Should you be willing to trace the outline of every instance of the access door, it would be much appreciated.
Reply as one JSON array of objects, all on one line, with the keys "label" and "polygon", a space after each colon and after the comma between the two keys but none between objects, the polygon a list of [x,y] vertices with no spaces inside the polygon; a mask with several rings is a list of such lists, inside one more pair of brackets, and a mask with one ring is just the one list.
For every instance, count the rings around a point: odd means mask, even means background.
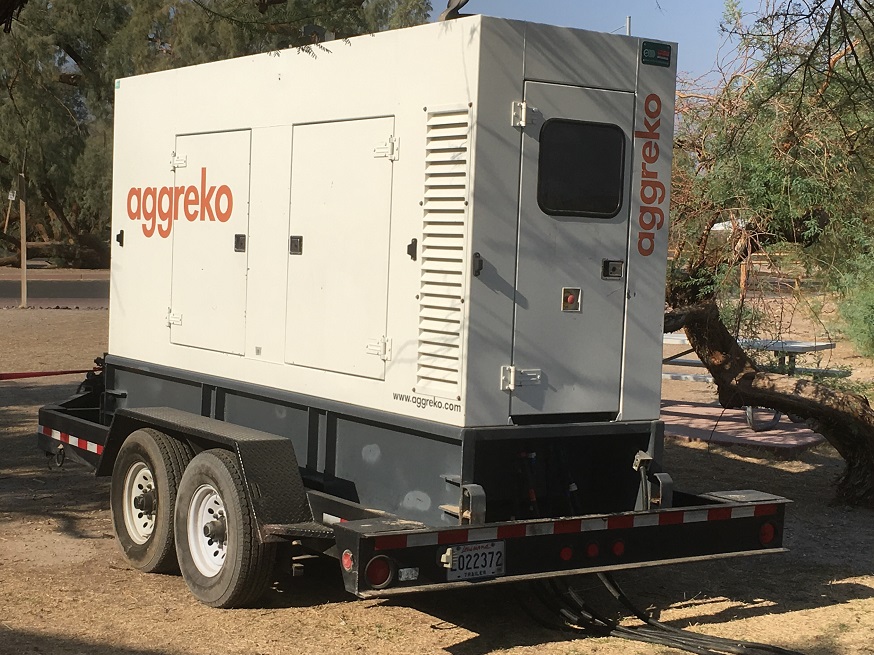
[{"label": "access door", "polygon": [[251,134],[249,130],[234,131],[177,136],[174,156],[175,188],[167,198],[157,200],[157,210],[172,213],[172,263],[171,306],[169,317],[171,343],[242,355],[245,347],[248,243],[250,154]]},{"label": "access door", "polygon": [[391,340],[386,333],[393,166],[398,151],[393,118],[383,117],[327,123],[299,125],[293,127],[291,199],[287,249],[288,263],[285,361],[290,364],[375,379],[384,379],[386,362],[391,357]]},{"label": "access door", "polygon": [[634,96],[628,93],[532,82],[525,83],[526,125],[523,130],[521,193],[511,397],[511,415],[552,414],[611,414],[618,413],[626,297],[625,264],[629,226],[631,163]]}]

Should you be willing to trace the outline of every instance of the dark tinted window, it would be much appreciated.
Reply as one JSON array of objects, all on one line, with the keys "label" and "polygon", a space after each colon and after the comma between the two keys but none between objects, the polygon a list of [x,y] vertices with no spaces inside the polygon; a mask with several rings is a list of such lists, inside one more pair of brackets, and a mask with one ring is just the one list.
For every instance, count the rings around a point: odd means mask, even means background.
[{"label": "dark tinted window", "polygon": [[586,216],[608,218],[616,215],[622,204],[624,169],[625,135],[619,127],[615,125],[558,119],[551,119],[545,123],[541,131],[538,191],[538,202],[541,210],[550,215]]}]

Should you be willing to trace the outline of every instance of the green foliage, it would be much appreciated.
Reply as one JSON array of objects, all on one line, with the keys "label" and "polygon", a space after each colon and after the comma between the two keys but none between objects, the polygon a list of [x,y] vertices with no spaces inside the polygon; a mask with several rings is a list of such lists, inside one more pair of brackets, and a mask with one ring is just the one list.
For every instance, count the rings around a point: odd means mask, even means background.
[{"label": "green foliage", "polygon": [[[872,227],[874,142],[870,138],[874,128],[874,86],[874,62],[861,50],[854,56],[851,47],[859,30],[874,32],[870,17],[852,3],[844,3],[844,13],[829,22],[826,2],[808,16],[788,2],[769,3],[748,27],[736,1],[726,1],[725,29],[737,35],[739,68],[715,90],[685,89],[688,99],[680,98],[672,200],[672,246],[676,253],[673,264],[694,279],[722,272],[726,281],[733,277],[727,272],[757,253],[774,253],[773,261],[788,254],[805,270],[829,281],[833,288],[848,289],[847,278],[870,258]],[[713,290],[701,285],[702,299]]]},{"label": "green foliage", "polygon": [[27,161],[29,225],[42,223],[47,232],[70,244],[75,258],[76,248],[104,248],[109,236],[111,187],[113,91],[116,78],[289,47],[310,45],[327,33],[338,38],[425,22],[431,9],[431,0],[292,0],[259,8],[255,0],[105,0],[101,2],[56,2],[52,0],[31,0],[12,33],[0,38],[0,191],[10,190]]},{"label": "green foliage", "polygon": [[759,338],[767,331],[768,319],[760,308],[751,305],[734,299],[727,299],[720,303],[720,315],[723,322],[729,330],[736,338],[749,339]]},{"label": "green foliage", "polygon": [[839,305],[839,312],[845,324],[844,331],[862,356],[874,358],[874,274],[847,290],[844,298]]},{"label": "green foliage", "polygon": [[815,379],[818,384],[829,388],[835,391],[860,395],[869,398],[874,394],[874,381],[866,380],[854,380],[843,377],[819,377]]}]

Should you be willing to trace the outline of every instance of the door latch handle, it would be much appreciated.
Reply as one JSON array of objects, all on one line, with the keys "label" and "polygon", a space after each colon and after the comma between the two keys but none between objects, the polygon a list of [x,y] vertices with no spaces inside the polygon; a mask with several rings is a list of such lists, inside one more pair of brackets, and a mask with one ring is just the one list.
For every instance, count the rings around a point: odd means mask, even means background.
[{"label": "door latch handle", "polygon": [[418,251],[418,240],[414,237],[407,247],[407,254],[414,262],[417,261]]},{"label": "door latch handle", "polygon": [[479,277],[483,270],[484,266],[484,260],[480,253],[478,252],[473,254],[473,277]]},{"label": "door latch handle", "polygon": [[234,239],[234,252],[246,252],[246,234],[235,234]]}]

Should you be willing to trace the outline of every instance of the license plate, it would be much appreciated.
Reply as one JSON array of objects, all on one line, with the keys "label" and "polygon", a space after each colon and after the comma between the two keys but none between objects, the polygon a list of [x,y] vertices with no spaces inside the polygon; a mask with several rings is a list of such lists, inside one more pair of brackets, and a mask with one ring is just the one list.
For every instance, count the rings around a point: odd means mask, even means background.
[{"label": "license plate", "polygon": [[447,581],[471,580],[503,576],[505,571],[504,541],[493,541],[451,546],[452,556],[452,564],[447,574]]}]

